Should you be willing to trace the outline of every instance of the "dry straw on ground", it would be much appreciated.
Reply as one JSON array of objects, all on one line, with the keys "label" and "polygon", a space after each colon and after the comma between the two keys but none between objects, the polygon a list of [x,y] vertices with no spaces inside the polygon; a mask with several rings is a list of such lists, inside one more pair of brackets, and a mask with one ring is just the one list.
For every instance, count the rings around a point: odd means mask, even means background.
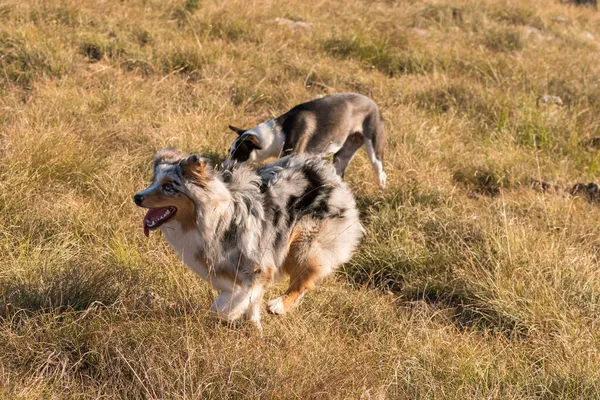
[{"label": "dry straw on ground", "polygon": [[[570,184],[597,180],[600,164],[597,147],[581,145],[600,135],[600,18],[595,10],[550,0],[328,1],[81,1],[69,0],[27,1],[7,0],[0,5],[0,398],[284,398],[595,398],[600,388],[600,293],[598,205],[567,194]],[[353,261],[308,297],[294,313],[284,317],[265,317],[262,340],[245,327],[225,327],[206,311],[215,293],[183,266],[157,233],[146,241],[141,230],[142,212],[133,206],[130,196],[149,180],[151,155],[162,146],[170,145],[222,157],[232,137],[225,128],[230,123],[248,126],[278,114],[297,103],[333,91],[359,91],[379,102],[390,133],[386,163],[390,188],[381,194],[363,153],[351,165],[347,179],[357,195],[368,234]],[[543,181],[564,190],[536,190]],[[537,101],[544,96],[558,96],[562,103]]]}]

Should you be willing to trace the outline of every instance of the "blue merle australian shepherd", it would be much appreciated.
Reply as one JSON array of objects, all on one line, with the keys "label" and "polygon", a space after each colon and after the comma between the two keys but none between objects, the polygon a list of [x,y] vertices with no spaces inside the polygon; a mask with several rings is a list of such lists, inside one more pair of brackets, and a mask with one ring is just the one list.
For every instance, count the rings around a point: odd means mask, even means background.
[{"label": "blue merle australian shepherd", "polygon": [[330,164],[318,157],[303,155],[286,157],[257,169],[247,165],[235,164],[221,170],[214,169],[206,159],[168,148],[159,151],[154,160],[154,175],[151,186],[133,196],[137,205],[148,209],[144,222],[144,231],[147,236],[151,230],[159,229],[187,266],[209,282],[220,294],[211,307],[221,318],[231,321],[245,316],[260,328],[260,310],[265,287],[284,274],[290,275],[290,284],[285,293],[267,304],[268,311],[274,314],[283,314],[293,307],[316,282],[350,259],[363,233],[352,193]]}]

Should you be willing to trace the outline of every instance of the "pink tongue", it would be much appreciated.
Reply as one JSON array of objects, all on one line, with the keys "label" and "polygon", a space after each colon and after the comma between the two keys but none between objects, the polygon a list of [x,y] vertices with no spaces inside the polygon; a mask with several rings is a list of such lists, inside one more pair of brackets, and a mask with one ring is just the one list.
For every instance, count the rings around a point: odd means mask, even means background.
[{"label": "pink tongue", "polygon": [[146,237],[149,237],[150,230],[145,222],[149,221],[153,221],[161,217],[167,209],[168,208],[156,208],[154,209],[149,209],[146,214],[143,221],[144,227],[144,233]]}]

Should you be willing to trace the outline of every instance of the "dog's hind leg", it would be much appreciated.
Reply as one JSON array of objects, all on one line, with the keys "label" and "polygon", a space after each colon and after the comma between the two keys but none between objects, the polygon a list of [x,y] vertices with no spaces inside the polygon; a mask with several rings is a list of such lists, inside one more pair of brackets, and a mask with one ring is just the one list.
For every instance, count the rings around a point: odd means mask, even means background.
[{"label": "dog's hind leg", "polygon": [[386,142],[386,130],[380,114],[378,113],[377,115],[373,114],[367,117],[363,123],[363,132],[367,154],[369,159],[378,178],[380,188],[384,189],[386,185],[386,180],[387,176],[383,169],[383,161]]},{"label": "dog's hind leg", "polygon": [[283,295],[271,301],[267,305],[267,309],[270,313],[279,315],[284,314],[299,302],[306,292],[314,287],[315,283],[319,276],[320,267],[317,260],[298,263],[294,260],[287,259],[284,268],[290,276],[290,285]]},{"label": "dog's hind leg", "polygon": [[[281,157],[293,154],[297,154],[304,153],[314,133],[316,126],[316,122],[312,116],[304,113],[299,113],[294,119],[295,123],[292,123],[286,132],[286,139],[282,151]],[[284,131],[286,128],[284,122]]]},{"label": "dog's hind leg", "polygon": [[353,159],[356,152],[362,146],[364,141],[363,136],[360,132],[356,132],[349,135],[346,140],[342,147],[334,156],[333,162],[336,172],[339,176],[343,178],[347,167],[351,160]]},{"label": "dog's hind leg", "polygon": [[385,189],[387,177],[387,174],[383,170],[383,163],[381,158],[379,158],[374,149],[373,142],[369,139],[365,139],[366,149],[368,157],[372,165],[376,175],[378,176],[379,184],[380,189]]}]

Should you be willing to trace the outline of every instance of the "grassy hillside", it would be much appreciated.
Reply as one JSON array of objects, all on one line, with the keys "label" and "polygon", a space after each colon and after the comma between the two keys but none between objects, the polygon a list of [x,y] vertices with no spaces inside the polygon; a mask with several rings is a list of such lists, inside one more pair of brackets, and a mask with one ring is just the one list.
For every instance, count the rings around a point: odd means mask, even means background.
[{"label": "grassy hillside", "polygon": [[[133,0],[129,1],[7,0],[0,3],[0,398],[306,398],[595,398],[600,390],[600,210],[593,197],[568,195],[572,184],[594,182],[600,172],[600,17],[594,9],[561,4],[558,0],[300,1]],[[359,91],[379,103],[390,134],[386,161],[389,189],[380,193],[364,152],[350,165],[347,179],[356,194],[368,233],[354,259],[307,297],[298,309],[284,317],[264,316],[262,339],[246,326],[226,327],[206,311],[216,293],[184,266],[157,232],[147,239],[142,234],[142,212],[133,205],[130,197],[150,180],[150,162],[155,150],[168,145],[222,157],[233,137],[226,128],[229,123],[248,127],[283,112],[298,102],[340,91]],[[271,299],[284,288],[283,284],[267,293]],[[542,95],[561,97],[558,105]]]}]

